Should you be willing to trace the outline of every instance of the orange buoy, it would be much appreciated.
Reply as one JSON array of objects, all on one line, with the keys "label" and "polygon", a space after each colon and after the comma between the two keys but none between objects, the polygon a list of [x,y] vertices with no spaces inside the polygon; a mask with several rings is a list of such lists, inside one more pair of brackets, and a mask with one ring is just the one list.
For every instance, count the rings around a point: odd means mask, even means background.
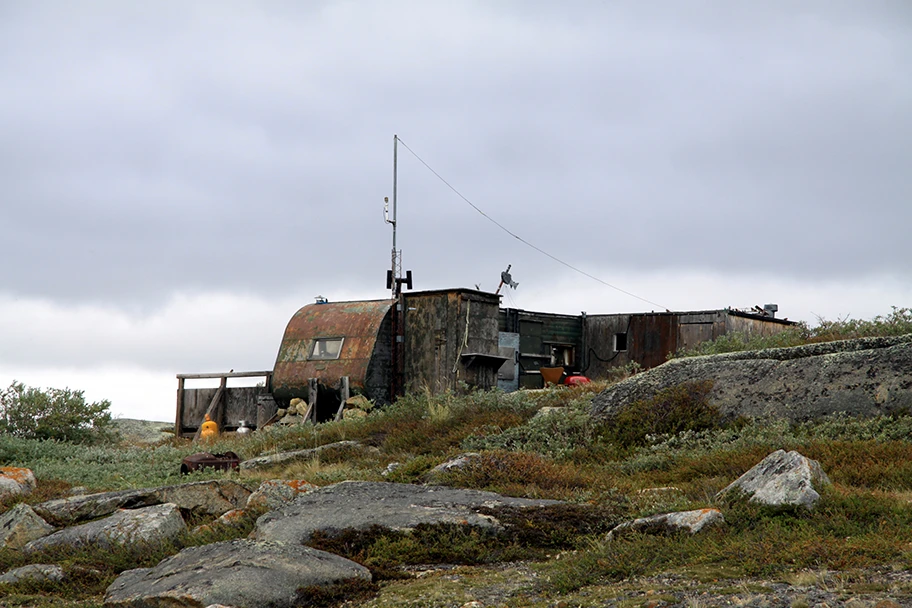
[{"label": "orange buoy", "polygon": [[200,438],[204,440],[210,440],[215,439],[218,435],[218,424],[212,420],[208,412],[205,416],[205,420],[202,425]]}]

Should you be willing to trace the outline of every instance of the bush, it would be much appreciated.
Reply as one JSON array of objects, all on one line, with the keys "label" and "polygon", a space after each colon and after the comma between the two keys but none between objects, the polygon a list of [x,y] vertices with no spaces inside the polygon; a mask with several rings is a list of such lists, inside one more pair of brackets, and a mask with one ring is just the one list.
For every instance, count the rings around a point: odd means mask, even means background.
[{"label": "bush", "polygon": [[40,439],[87,443],[92,443],[111,438],[114,434],[110,411],[110,402],[106,400],[86,404],[82,391],[49,388],[45,391],[13,381],[11,385],[0,394],[0,432],[28,439]]},{"label": "bush", "polygon": [[631,402],[619,410],[605,431],[606,437],[624,447],[641,446],[646,445],[649,436],[660,435],[673,435],[687,431],[698,431],[720,427],[720,415],[718,409],[709,403],[708,396],[713,386],[713,382],[708,380],[700,382],[688,382],[661,390],[652,398]]}]

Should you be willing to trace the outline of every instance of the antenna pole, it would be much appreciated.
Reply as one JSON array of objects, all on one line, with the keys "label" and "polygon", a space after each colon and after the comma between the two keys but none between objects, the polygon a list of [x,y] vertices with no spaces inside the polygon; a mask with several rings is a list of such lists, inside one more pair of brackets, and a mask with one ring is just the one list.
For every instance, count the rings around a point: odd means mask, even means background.
[{"label": "antenna pole", "polygon": [[396,243],[397,231],[397,164],[398,142],[398,136],[394,133],[393,160],[393,180],[392,203],[392,218],[390,222],[392,225],[392,247],[391,260],[392,280],[392,293],[394,299],[399,289],[397,279],[399,279],[400,271],[398,262],[397,241]]}]

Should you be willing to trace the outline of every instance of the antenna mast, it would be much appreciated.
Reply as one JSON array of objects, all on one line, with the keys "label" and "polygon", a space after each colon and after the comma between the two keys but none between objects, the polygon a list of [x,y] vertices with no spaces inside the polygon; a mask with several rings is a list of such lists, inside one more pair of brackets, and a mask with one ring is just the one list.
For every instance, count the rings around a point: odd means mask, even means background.
[{"label": "antenna mast", "polygon": [[412,275],[411,270],[407,271],[405,279],[402,277],[401,262],[401,252],[397,250],[396,234],[397,230],[397,172],[398,136],[394,134],[393,159],[393,175],[392,214],[389,208],[389,199],[385,197],[385,221],[392,225],[392,236],[391,269],[387,271],[387,288],[391,290],[391,297],[394,309],[391,318],[391,358],[390,401],[394,401],[401,393],[404,382],[404,364],[403,359],[404,331],[404,310],[402,294],[402,284],[406,285],[407,289],[412,289]]}]

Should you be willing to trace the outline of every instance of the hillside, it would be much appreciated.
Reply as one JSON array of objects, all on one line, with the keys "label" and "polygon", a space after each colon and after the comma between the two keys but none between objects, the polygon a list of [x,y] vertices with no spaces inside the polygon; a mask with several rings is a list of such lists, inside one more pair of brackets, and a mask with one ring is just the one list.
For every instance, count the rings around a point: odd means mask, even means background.
[{"label": "hillside", "polygon": [[[902,412],[862,419],[839,416],[801,422],[769,419],[723,419],[699,385],[684,386],[629,405],[628,415],[609,422],[590,416],[592,398],[607,387],[603,384],[504,394],[499,392],[411,396],[369,416],[316,426],[272,427],[245,438],[225,437],[206,447],[172,439],[150,446],[134,437],[119,445],[92,447],[0,437],[0,465],[31,467],[39,481],[35,493],[0,500],[0,514],[20,501],[33,505],[70,494],[77,485],[89,492],[156,487],[188,481],[178,473],[181,458],[200,450],[237,453],[243,458],[328,445],[303,459],[239,472],[202,472],[188,476],[190,480],[228,479],[254,489],[266,479],[305,480],[320,487],[346,480],[434,483],[519,497],[566,500],[569,505],[543,519],[513,519],[509,532],[492,534],[436,527],[405,534],[380,530],[340,541],[327,538],[312,542],[369,567],[375,586],[323,599],[324,605],[405,606],[707,606],[740,605],[797,606],[854,604],[860,606],[912,605],[912,418]],[[30,563],[59,563],[69,578],[60,583],[18,583],[4,588],[3,606],[101,606],[103,593],[121,571],[138,566],[148,567],[186,547],[246,536],[254,529],[255,513],[234,526],[187,532],[173,542],[148,550],[87,548],[27,555],[0,549],[0,572]],[[815,510],[766,508],[742,502],[718,503],[714,494],[777,449],[795,450],[819,462],[831,480]],[[728,524],[693,536],[634,534],[609,542],[604,535],[614,524],[640,516],[710,507],[719,507]],[[469,450],[478,454],[465,465],[431,473],[434,467]],[[210,523],[213,518],[197,517],[193,525]]]}]

